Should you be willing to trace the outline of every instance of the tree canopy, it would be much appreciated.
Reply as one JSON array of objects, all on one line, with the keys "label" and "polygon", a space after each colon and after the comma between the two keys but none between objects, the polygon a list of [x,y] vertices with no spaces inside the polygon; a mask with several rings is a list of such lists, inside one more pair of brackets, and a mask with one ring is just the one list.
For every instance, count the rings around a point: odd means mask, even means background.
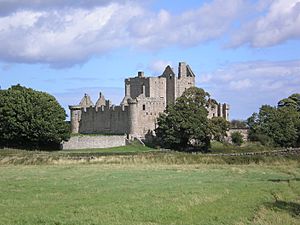
[{"label": "tree canopy", "polygon": [[231,135],[231,137],[232,143],[238,146],[242,145],[243,141],[243,136],[240,132],[236,131],[237,132],[233,132]]},{"label": "tree canopy", "polygon": [[247,119],[247,123],[250,129],[249,138],[253,141],[259,141],[263,144],[273,145],[285,147],[295,147],[300,145],[300,94],[294,94],[289,97],[285,99],[280,100],[277,107],[273,107],[268,105],[264,105],[260,108],[259,113],[253,113],[251,117]]},{"label": "tree canopy", "polygon": [[229,130],[230,126],[230,122],[229,122],[225,119],[222,117],[214,117],[209,120],[210,121],[210,125],[211,133],[213,139],[220,142],[224,142],[227,135],[227,131]]},{"label": "tree canopy", "polygon": [[64,109],[59,104],[54,97],[46,93],[38,91],[17,85],[5,90],[0,90],[0,146],[42,149],[58,148],[61,142],[68,139],[70,134],[69,127],[66,122],[66,114]]},{"label": "tree canopy", "polygon": [[156,134],[158,138],[160,143],[163,147],[175,149],[180,150],[185,150],[193,147],[199,150],[207,150],[210,145],[210,132],[209,121],[207,117],[208,113],[206,109],[208,102],[209,94],[202,89],[194,87],[191,87],[184,92],[181,97],[177,98],[175,104],[168,106],[164,113],[159,115],[158,122],[158,127],[156,130]]}]

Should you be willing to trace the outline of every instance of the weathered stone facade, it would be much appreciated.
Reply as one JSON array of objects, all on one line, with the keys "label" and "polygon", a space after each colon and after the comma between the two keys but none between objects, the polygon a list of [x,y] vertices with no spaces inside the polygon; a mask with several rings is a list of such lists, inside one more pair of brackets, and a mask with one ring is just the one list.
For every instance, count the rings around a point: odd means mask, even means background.
[{"label": "weathered stone facade", "polygon": [[[132,137],[144,137],[147,133],[151,133],[156,127],[156,121],[160,113],[164,111],[167,105],[175,102],[176,98],[180,97],[184,91],[190,87],[195,86],[195,75],[189,66],[182,62],[178,66],[178,73],[177,77],[170,65],[166,67],[162,75],[155,77],[145,77],[143,72],[139,72],[137,77],[125,79],[125,96],[119,106],[111,105],[110,101],[106,100],[101,92],[95,106],[89,96],[85,94],[79,105],[69,106],[71,113],[71,125],[72,133],[80,133],[87,134],[96,133],[119,134],[127,134]],[[210,118],[220,116],[228,119],[229,106],[226,104],[221,104],[213,101],[208,109]]]}]

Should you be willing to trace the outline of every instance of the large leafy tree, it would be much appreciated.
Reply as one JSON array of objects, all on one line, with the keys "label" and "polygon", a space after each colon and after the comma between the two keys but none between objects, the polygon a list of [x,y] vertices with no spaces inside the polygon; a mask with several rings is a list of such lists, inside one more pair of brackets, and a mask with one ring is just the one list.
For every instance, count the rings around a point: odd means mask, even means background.
[{"label": "large leafy tree", "polygon": [[54,97],[46,93],[17,85],[5,90],[0,90],[0,145],[10,147],[33,148],[47,149],[58,148],[61,142],[61,141],[69,139],[69,128],[65,120],[66,116],[65,110],[61,107]]},{"label": "large leafy tree", "polygon": [[222,117],[214,117],[210,119],[210,127],[212,136],[214,140],[222,142],[225,141],[225,137],[227,136],[227,131],[229,130],[230,126],[230,122],[229,122],[225,119]]},{"label": "large leafy tree", "polygon": [[260,109],[259,113],[254,113],[247,121],[248,125],[250,129],[249,138],[254,141],[259,141],[264,144],[272,144],[277,146],[288,147],[295,147],[300,145],[300,107],[299,94],[294,94],[287,98],[282,100],[278,102],[278,107],[272,107],[267,105],[263,105]]},{"label": "large leafy tree", "polygon": [[300,112],[300,94],[296,93],[297,94],[293,94],[287,98],[283,99],[278,102],[278,108],[290,107],[295,109],[296,110]]},{"label": "large leafy tree", "polygon": [[209,94],[203,90],[195,87],[191,87],[184,92],[181,97],[177,98],[177,99],[174,105],[169,105],[164,113],[159,116],[158,121],[158,127],[156,130],[156,134],[161,145],[164,147],[180,150],[186,150],[190,148],[201,150],[207,150],[210,144],[210,132],[209,121],[207,118],[208,113],[206,109],[208,102]]}]

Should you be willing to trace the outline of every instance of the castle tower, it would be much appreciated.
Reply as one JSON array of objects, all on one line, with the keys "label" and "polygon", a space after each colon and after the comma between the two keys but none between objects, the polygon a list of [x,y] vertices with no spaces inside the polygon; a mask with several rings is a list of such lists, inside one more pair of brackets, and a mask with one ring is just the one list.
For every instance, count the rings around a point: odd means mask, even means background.
[{"label": "castle tower", "polygon": [[81,117],[81,113],[82,109],[86,110],[86,108],[93,106],[93,102],[91,100],[89,95],[85,94],[83,98],[81,100],[79,104],[80,105],[69,106],[71,119],[71,133],[75,133],[73,134],[79,133],[79,129]]},{"label": "castle tower", "polygon": [[187,76],[187,67],[185,62],[179,62],[178,71],[178,79],[179,79],[183,78]]},{"label": "castle tower", "polygon": [[128,101],[129,107],[129,111],[128,126],[128,130],[130,135],[132,135],[132,137],[136,137],[139,134],[138,129],[138,122],[139,124],[138,117],[138,107],[137,100],[135,99],[129,99]]},{"label": "castle tower", "polygon": [[104,96],[100,91],[99,96],[99,97],[95,105],[96,109],[96,110],[101,107],[106,105],[106,101]]},{"label": "castle tower", "polygon": [[165,77],[166,79],[166,103],[167,105],[172,104],[175,102],[176,98],[176,84],[177,78],[172,68],[168,65],[165,69],[162,75],[162,77]]},{"label": "castle tower", "polygon": [[178,68],[178,76],[177,87],[176,98],[181,96],[185,90],[191,87],[194,87],[195,85],[195,75],[189,66],[184,62],[180,62]]},{"label": "castle tower", "polygon": [[70,114],[71,124],[71,133],[75,134],[79,133],[79,128],[81,116],[81,108],[82,110],[81,106],[69,106],[70,112],[71,116]]}]

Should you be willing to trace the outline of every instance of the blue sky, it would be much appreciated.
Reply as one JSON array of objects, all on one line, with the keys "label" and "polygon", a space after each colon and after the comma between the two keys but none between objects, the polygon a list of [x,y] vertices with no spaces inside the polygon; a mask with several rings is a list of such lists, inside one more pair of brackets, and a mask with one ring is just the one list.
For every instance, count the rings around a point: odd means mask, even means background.
[{"label": "blue sky", "polygon": [[220,0],[146,0],[30,0],[0,0],[0,84],[2,89],[8,88],[12,85],[19,84],[53,94],[66,109],[68,105],[77,104],[84,93],[88,93],[95,102],[100,91],[115,104],[119,104],[124,94],[124,79],[134,75],[141,69],[148,75],[156,76],[161,74],[165,66],[169,64],[176,69],[179,61],[186,61],[195,73],[197,86],[203,88],[219,101],[228,103],[231,107],[230,115],[231,119],[246,119],[263,104],[277,105],[278,100],[300,91],[300,0],[230,0],[226,1]]}]

